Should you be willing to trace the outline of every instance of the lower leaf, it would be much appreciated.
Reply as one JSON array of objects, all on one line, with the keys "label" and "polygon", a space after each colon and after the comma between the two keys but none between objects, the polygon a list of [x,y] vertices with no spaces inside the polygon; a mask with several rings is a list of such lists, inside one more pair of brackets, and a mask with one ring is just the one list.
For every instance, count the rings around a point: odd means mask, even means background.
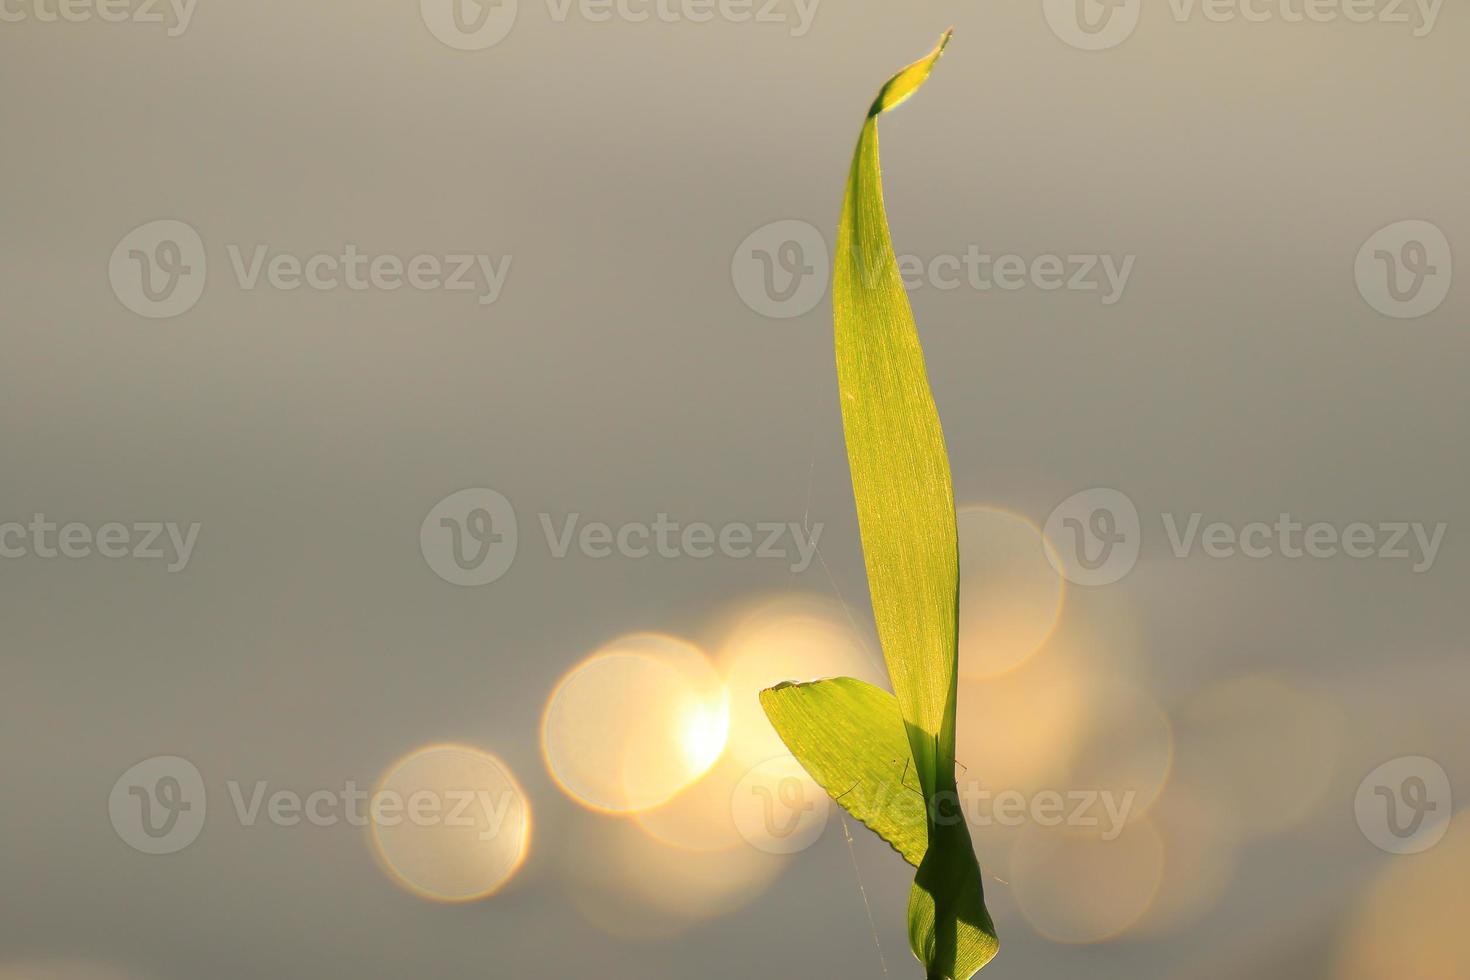
[{"label": "lower leaf", "polygon": [[952,813],[938,812],[930,828],[930,843],[911,890],[908,913],[911,951],[925,965],[928,980],[968,980],[995,957],[999,944],[994,926],[985,904],[981,873],[965,820],[956,807]]}]

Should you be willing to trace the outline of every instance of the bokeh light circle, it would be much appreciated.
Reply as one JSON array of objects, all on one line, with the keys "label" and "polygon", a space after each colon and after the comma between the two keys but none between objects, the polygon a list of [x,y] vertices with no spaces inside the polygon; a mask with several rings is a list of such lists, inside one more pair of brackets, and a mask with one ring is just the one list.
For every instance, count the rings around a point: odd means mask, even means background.
[{"label": "bokeh light circle", "polygon": [[1032,927],[1045,938],[1068,944],[1100,943],[1118,937],[1146,915],[1160,887],[1164,865],[1164,850],[1161,838],[1148,820],[1127,824],[1116,838],[1110,839],[1100,832],[1028,824],[1017,837],[1012,855],[1010,884],[1018,907]]},{"label": "bokeh light circle", "polygon": [[440,902],[463,902],[486,898],[503,888],[523,865],[530,847],[531,817],[528,799],[509,768],[494,755],[465,745],[441,744],[420,748],[392,765],[383,776],[368,804],[368,821],[375,854],[392,880],[413,894]]},{"label": "bokeh light circle", "polygon": [[771,759],[749,770],[736,786],[730,802],[734,822],[740,834],[749,845],[765,853],[785,855],[799,853],[816,843],[827,826],[832,806],[831,798],[807,773],[794,757],[787,755]]},{"label": "bokeh light circle", "polygon": [[1175,749],[1172,723],[1164,709],[1146,689],[1118,678],[1095,678],[1088,684],[1088,699],[1069,766],[1068,787],[1110,795],[1120,809],[1126,806],[1130,820],[1145,815],[1164,791],[1172,769]]},{"label": "bokeh light circle", "polygon": [[1470,823],[1470,810],[1461,810],[1451,818],[1449,834],[1431,850],[1415,855],[1395,855],[1387,860],[1377,878],[1370,884],[1344,933],[1335,980],[1463,980],[1470,975],[1470,932],[1465,925],[1470,916]]},{"label": "bokeh light circle", "polygon": [[1162,797],[1149,811],[1149,817],[1163,841],[1165,856],[1163,876],[1157,897],[1145,919],[1131,933],[1158,936],[1180,931],[1202,920],[1219,901],[1233,880],[1240,861],[1240,843],[1231,819],[1172,783]]},{"label": "bokeh light circle", "polygon": [[1176,712],[1179,747],[1175,775],[1197,798],[1233,821],[1245,840],[1282,833],[1303,824],[1322,803],[1332,782],[1341,745],[1343,721],[1334,703],[1326,696],[1303,690],[1273,675],[1244,675],[1213,686],[1193,697]]},{"label": "bokeh light circle", "polygon": [[1039,527],[1015,513],[986,506],[963,507],[957,514],[960,570],[959,658],[961,676],[971,679],[992,677],[1014,669],[1043,646],[1058,624],[1064,599],[1064,583],[1048,553],[1052,548]]},{"label": "bokeh light circle", "polygon": [[727,752],[707,773],[662,805],[632,814],[632,820],[653,839],[671,847],[700,852],[715,852],[745,846],[744,839],[736,826],[730,802],[740,781],[747,769]]},{"label": "bokeh light circle", "polygon": [[765,716],[759,701],[760,691],[785,681],[808,681],[826,677],[849,676],[886,688],[886,671],[876,650],[870,650],[839,603],[798,594],[764,604],[740,618],[722,646],[718,659],[730,698],[730,754],[748,769],[788,752]]},{"label": "bokeh light circle", "polygon": [[729,724],[727,699],[718,675],[703,652],[688,642],[659,634],[636,634],[615,640],[572,668],[559,682],[548,701],[542,724],[542,751],[552,778],[568,796],[593,810],[629,815],[661,805],[700,778],[716,763],[725,747]]},{"label": "bokeh light circle", "polygon": [[626,941],[660,941],[670,939],[697,925],[731,913],[755,900],[775,882],[792,858],[765,853],[744,844],[725,850],[702,852],[668,846],[641,831],[632,821],[597,820],[592,814],[580,814],[587,826],[574,829],[559,856],[568,887],[567,899],[589,923],[605,933]]}]

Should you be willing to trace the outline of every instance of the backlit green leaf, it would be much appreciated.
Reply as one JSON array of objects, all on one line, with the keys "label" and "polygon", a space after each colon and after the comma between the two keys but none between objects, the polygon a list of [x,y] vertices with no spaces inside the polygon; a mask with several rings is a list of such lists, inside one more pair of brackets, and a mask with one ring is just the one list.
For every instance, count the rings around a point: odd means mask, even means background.
[{"label": "backlit green leaf", "polygon": [[[981,874],[958,802],[954,762],[957,658],[958,552],[953,488],[943,434],[928,382],[921,346],[890,238],[882,191],[876,117],[910,98],[926,80],[949,39],[948,32],[930,54],[892,76],[872,103],[854,152],[839,224],[833,279],[835,346],[843,424],[873,611],[895,699],[891,702],[854,692],[848,681],[779,688],[762,695],[766,710],[791,751],[829,792],[912,861],[915,817],[872,813],[874,796],[893,783],[894,759],[906,740],[910,756],[898,781],[906,782],[909,762],[920,789],[925,838],[909,905],[910,945],[931,979],[967,980],[994,956],[999,946],[984,901]],[[860,800],[847,801],[843,782],[863,790]],[[854,735],[869,720],[881,729]]]},{"label": "backlit green leaf", "polygon": [[946,43],[942,41],[929,56],[899,72],[882,90],[863,126],[852,162],[837,238],[833,288],[836,357],[843,424],[874,614],[893,689],[902,709],[921,786],[928,797],[942,787],[940,772],[947,760],[952,774],[958,567],[955,508],[944,438],[928,383],[920,342],[892,248],[883,201],[878,153],[877,113],[906,99],[924,79]]}]

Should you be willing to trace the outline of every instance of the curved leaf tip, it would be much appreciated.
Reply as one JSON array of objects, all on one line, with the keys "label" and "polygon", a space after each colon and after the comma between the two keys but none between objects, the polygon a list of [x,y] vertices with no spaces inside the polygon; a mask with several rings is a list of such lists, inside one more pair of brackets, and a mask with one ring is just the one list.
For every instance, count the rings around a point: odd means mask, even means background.
[{"label": "curved leaf tip", "polygon": [[901,104],[913,95],[924,83],[952,37],[953,28],[949,28],[943,35],[933,50],[923,57],[897,72],[883,85],[867,113],[870,118]]}]

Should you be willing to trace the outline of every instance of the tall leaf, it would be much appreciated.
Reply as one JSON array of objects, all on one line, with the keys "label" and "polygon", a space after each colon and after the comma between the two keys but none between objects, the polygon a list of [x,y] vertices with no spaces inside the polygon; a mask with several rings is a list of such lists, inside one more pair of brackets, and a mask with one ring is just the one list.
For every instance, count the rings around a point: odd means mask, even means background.
[{"label": "tall leaf", "polygon": [[833,290],[836,357],[843,424],[874,615],[893,690],[901,706],[920,783],[928,797],[944,787],[943,762],[949,760],[949,783],[953,782],[958,566],[955,506],[946,450],[915,324],[891,244],[882,191],[877,128],[877,115],[907,100],[922,85],[950,37],[947,33],[931,54],[896,74],[882,89],[869,110],[852,160],[837,238]]},{"label": "tall leaf", "polygon": [[[909,901],[910,945],[931,979],[967,980],[996,954],[998,943],[984,900],[980,871],[958,802],[954,767],[957,655],[958,552],[954,500],[948,458],[916,328],[891,243],[882,190],[876,117],[910,98],[926,80],[950,38],[947,32],[932,52],[895,74],[882,88],[868,111],[853,157],[838,229],[833,286],[835,345],[843,425],[874,615],[904,734],[924,806],[925,848]],[[892,726],[895,719],[884,701],[868,698],[864,709],[823,707],[809,696],[800,706],[790,696],[763,698],[767,713],[790,749],[841,804],[854,807],[833,784],[854,777],[856,785],[881,786],[891,778],[894,741],[881,736],[840,747],[822,730],[852,725],[853,710],[867,711],[861,723]],[[911,818],[892,813],[871,821],[853,812],[903,852],[913,833]]]}]

